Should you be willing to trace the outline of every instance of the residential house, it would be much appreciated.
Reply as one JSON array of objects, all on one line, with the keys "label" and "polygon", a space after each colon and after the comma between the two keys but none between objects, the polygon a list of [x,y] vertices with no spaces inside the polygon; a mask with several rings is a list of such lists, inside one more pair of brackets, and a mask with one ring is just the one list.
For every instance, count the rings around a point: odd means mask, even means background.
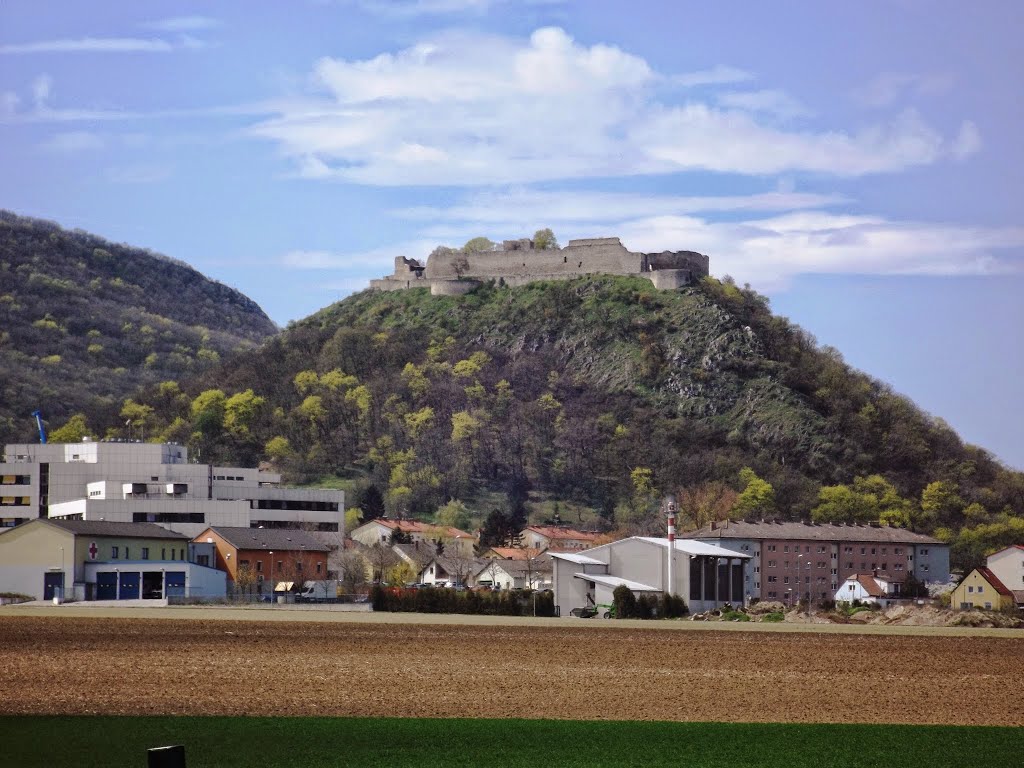
[{"label": "residential house", "polygon": [[215,553],[215,567],[226,572],[236,589],[252,589],[263,594],[265,583],[273,585],[273,589],[267,588],[268,593],[284,582],[301,583],[305,581],[326,579],[329,547],[321,542],[314,534],[299,530],[232,527],[210,527],[196,537],[194,542],[214,544]]},{"label": "residential house", "polygon": [[1018,592],[1024,589],[1024,545],[1016,544],[1005,548],[988,556],[986,564],[993,574],[1011,591]]},{"label": "residential house", "polygon": [[1006,586],[996,574],[988,567],[980,567],[971,571],[951,594],[950,606],[956,609],[964,610],[977,609],[996,610],[1009,609],[1024,603],[1024,590],[1017,594]]},{"label": "residential house", "polygon": [[[838,603],[851,603],[876,604],[884,608],[901,600],[900,590],[902,584],[893,580],[888,575],[876,573],[872,574],[851,574],[839,587],[835,593],[834,600]],[[795,595],[791,594],[786,596],[785,602],[792,603],[799,602]]]},{"label": "residential house", "polygon": [[370,547],[377,543],[391,543],[395,533],[399,532],[408,538],[410,542],[434,544],[440,542],[445,551],[450,548],[462,556],[472,556],[476,540],[473,535],[452,527],[438,526],[414,520],[393,520],[385,518],[378,518],[362,524],[351,531],[350,538]]},{"label": "residential house", "polygon": [[472,579],[477,586],[501,589],[550,589],[552,585],[553,564],[551,556],[545,555],[532,559],[505,559],[491,558],[479,564],[475,570]]},{"label": "residential house", "polygon": [[686,534],[689,538],[710,543],[751,556],[744,571],[744,593],[750,597],[766,600],[784,600],[787,593],[814,602],[832,598],[843,582],[853,574],[880,572],[888,574],[894,583],[903,584],[911,574],[922,583],[946,583],[949,579],[949,545],[929,536],[890,526],[763,520],[713,522],[698,530]]},{"label": "residential house", "polygon": [[431,558],[418,573],[418,581],[424,584],[447,587],[456,586],[469,586],[473,585],[472,577],[483,562],[478,558],[444,554]]},{"label": "residential house", "polygon": [[542,554],[545,550],[537,548],[513,547],[491,547],[482,553],[481,557],[488,559],[504,559],[523,560],[535,558]]},{"label": "residential house", "polygon": [[526,527],[521,533],[523,547],[536,549],[567,552],[587,550],[596,545],[599,539],[599,534],[594,532],[583,532],[569,527],[549,525],[535,525]]}]

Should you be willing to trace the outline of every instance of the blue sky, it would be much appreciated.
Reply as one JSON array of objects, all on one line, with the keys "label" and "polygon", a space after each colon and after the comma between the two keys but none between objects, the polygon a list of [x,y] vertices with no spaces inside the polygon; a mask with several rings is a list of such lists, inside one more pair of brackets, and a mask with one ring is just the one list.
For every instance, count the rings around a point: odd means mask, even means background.
[{"label": "blue sky", "polygon": [[484,0],[327,0],[199,3],[156,2],[11,2],[0,5],[0,206],[176,256],[253,297],[280,324],[303,317],[390,271],[395,254],[422,258],[439,243],[458,245],[476,235],[512,239],[550,225],[561,239],[618,234],[632,250],[694,249],[710,254],[713,274],[730,274],[771,297],[774,308],[842,352],[849,363],[880,378],[1013,466],[1024,468],[1023,345],[1024,315],[1024,143],[1020,139],[1024,63],[1018,42],[1024,4],[1007,2],[789,3],[587,2]]}]

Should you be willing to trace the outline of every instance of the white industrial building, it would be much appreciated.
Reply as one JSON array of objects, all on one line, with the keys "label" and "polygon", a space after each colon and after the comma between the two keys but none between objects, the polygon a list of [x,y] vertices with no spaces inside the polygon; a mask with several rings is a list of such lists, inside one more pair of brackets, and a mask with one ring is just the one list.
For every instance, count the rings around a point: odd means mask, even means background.
[{"label": "white industrial building", "polygon": [[192,538],[210,526],[283,528],[294,527],[344,534],[344,492],[339,490],[282,488],[280,475],[252,468],[223,467],[189,462],[187,447],[175,444],[87,440],[80,443],[52,444],[7,444],[0,471],[0,527],[9,527],[39,517],[115,522],[153,522]]},{"label": "white industrial building", "polygon": [[683,539],[674,540],[671,550],[668,538],[646,537],[632,537],[589,549],[584,553],[552,553],[555,608],[565,617],[574,609],[610,604],[615,588],[624,585],[637,594],[661,594],[667,592],[683,597],[691,612],[700,612],[726,604],[742,605],[744,601],[744,563],[750,556],[707,543]]}]

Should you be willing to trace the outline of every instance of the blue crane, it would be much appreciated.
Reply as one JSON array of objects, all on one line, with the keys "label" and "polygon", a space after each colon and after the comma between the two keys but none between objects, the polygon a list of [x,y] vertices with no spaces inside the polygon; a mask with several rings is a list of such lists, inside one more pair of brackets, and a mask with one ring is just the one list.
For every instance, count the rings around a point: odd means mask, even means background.
[{"label": "blue crane", "polygon": [[32,413],[36,420],[40,438],[40,442],[43,444],[47,444],[47,437],[45,427],[42,418],[41,411],[35,409]]}]

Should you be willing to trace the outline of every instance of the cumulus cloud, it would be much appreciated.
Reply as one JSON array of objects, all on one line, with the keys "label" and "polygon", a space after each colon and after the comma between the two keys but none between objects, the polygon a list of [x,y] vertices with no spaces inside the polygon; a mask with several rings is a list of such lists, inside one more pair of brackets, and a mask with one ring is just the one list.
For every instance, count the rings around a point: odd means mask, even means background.
[{"label": "cumulus cloud", "polygon": [[527,40],[462,32],[440,33],[407,48],[366,59],[323,58],[316,63],[310,78],[317,92],[305,100],[279,104],[272,116],[250,127],[250,135],[275,141],[292,160],[298,176],[381,185],[492,185],[562,179],[674,173],[693,170],[760,175],[802,171],[849,176],[898,171],[956,153],[959,145],[942,136],[911,109],[854,131],[808,125],[780,127],[778,118],[794,121],[810,112],[787,94],[776,90],[729,91],[698,98],[692,86],[724,87],[750,78],[749,73],[726,67],[685,74],[657,73],[643,58],[608,44],[582,45],[557,27],[536,30]]},{"label": "cumulus cloud", "polygon": [[982,144],[980,133],[975,123],[971,121],[965,121],[962,125],[959,133],[952,146],[952,154],[958,160],[963,160],[978,152],[981,148]]}]

